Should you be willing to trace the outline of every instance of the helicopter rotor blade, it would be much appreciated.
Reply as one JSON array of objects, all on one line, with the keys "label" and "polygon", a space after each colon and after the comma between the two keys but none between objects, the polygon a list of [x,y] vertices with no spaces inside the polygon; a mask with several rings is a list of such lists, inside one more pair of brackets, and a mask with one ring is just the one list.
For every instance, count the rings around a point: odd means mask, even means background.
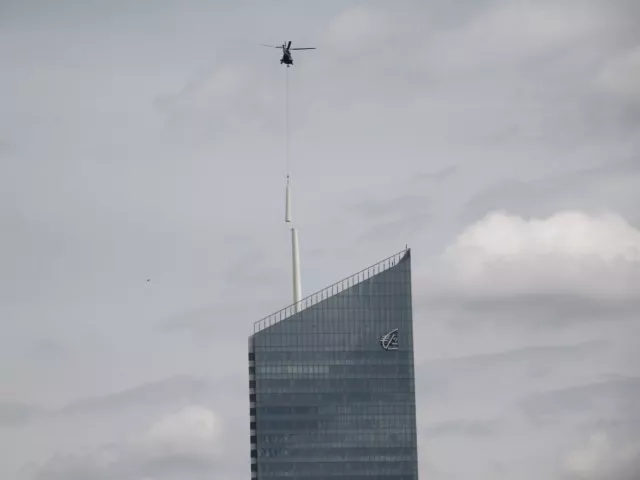
[{"label": "helicopter rotor blade", "polygon": [[306,47],[302,48],[293,48],[290,50],[307,50],[316,49],[316,47]]},{"label": "helicopter rotor blade", "polygon": [[271,45],[261,44],[261,46],[272,47],[270,48],[275,48],[279,49],[283,47],[279,46],[275,46]]},{"label": "helicopter rotor blade", "polygon": [[291,46],[292,42],[293,41],[289,41],[287,46],[287,50],[289,50]]}]

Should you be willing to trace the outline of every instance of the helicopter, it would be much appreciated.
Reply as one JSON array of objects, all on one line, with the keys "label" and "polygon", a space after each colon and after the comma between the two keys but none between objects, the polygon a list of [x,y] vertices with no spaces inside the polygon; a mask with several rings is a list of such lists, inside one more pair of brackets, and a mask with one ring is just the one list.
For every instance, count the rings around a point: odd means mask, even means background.
[{"label": "helicopter", "polygon": [[288,44],[284,44],[280,46],[276,46],[263,44],[261,45],[264,46],[274,48],[282,49],[283,55],[280,61],[281,64],[286,64],[288,68],[289,66],[293,65],[293,61],[291,53],[291,50],[308,50],[315,49],[315,47],[307,47],[291,48],[292,41],[289,41]]}]

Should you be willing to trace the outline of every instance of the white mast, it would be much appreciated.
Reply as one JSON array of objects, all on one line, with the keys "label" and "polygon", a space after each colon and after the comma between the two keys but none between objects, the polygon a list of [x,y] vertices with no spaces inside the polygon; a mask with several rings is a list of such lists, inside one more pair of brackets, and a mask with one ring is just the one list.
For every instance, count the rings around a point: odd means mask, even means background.
[{"label": "white mast", "polygon": [[[300,272],[299,249],[298,236],[296,228],[292,226],[291,231],[292,253],[293,285],[293,295],[294,311],[298,312],[299,305],[298,305],[301,299],[301,285]],[[291,191],[289,175],[287,174],[286,196],[285,215],[285,223],[292,223],[291,208]]]}]

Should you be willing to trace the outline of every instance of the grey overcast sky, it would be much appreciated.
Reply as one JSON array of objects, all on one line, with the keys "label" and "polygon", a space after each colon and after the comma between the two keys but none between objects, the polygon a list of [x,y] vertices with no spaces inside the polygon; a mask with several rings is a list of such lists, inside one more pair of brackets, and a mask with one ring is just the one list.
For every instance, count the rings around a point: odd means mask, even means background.
[{"label": "grey overcast sky", "polygon": [[328,1],[248,1],[0,0],[0,397],[0,478],[24,480],[241,480],[249,476],[246,342],[254,321],[288,304],[291,296],[289,235],[284,224],[284,70],[277,51],[259,46],[291,39],[295,46],[317,46],[317,51],[298,52],[289,74],[294,217],[300,229],[303,293],[310,293],[410,245],[413,251],[415,341],[421,478],[433,479],[600,480],[637,479],[640,469],[640,4],[636,0]]}]

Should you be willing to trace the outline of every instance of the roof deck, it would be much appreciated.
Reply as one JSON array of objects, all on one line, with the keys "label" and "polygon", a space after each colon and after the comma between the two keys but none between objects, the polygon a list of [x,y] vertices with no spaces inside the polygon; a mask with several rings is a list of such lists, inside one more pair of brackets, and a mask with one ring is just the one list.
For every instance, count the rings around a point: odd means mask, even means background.
[{"label": "roof deck", "polygon": [[302,299],[298,302],[290,305],[259,320],[254,323],[254,334],[259,332],[288,318],[326,299],[373,277],[387,270],[396,265],[410,253],[408,246],[406,249],[360,271]]}]

